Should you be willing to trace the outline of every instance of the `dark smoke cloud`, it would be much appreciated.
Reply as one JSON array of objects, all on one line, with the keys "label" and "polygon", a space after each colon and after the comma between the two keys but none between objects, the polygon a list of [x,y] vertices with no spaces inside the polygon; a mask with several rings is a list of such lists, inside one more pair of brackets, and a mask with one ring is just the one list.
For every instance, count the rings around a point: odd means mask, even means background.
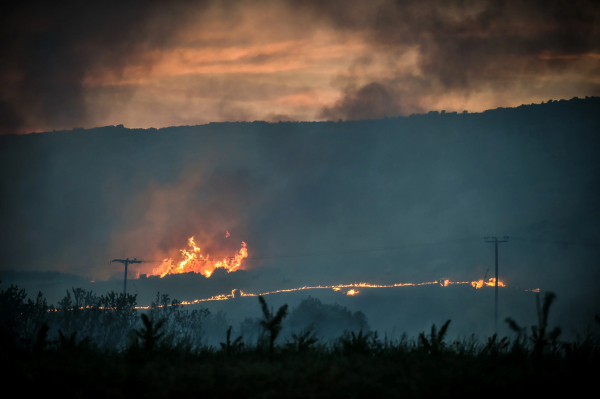
[{"label": "dark smoke cloud", "polygon": [[373,82],[359,88],[349,87],[344,88],[343,98],[336,103],[333,107],[323,109],[319,118],[334,120],[338,118],[345,119],[359,119],[380,118],[393,116],[397,116],[400,103],[399,100],[399,93],[377,82]]},{"label": "dark smoke cloud", "polygon": [[[232,120],[287,118],[363,119],[414,113],[434,107],[442,97],[464,100],[483,93],[489,98],[512,92],[510,104],[490,100],[491,106],[519,104],[523,96],[542,100],[600,94],[600,84],[594,83],[600,71],[598,56],[600,50],[599,5],[591,1],[432,1],[288,1],[166,2],[137,0],[129,2],[73,3],[16,2],[2,11],[0,18],[0,134],[122,123],[126,113],[135,126],[142,126],[144,120],[153,119],[144,127]],[[277,100],[285,95],[267,86],[297,81],[302,86],[312,83],[298,71],[276,77],[286,64],[308,65],[304,71],[324,73],[310,69],[315,65],[330,71],[334,61],[317,52],[296,54],[297,47],[268,47],[288,41],[317,46],[321,32],[333,43],[337,40],[348,55],[359,41],[367,44],[356,53],[356,61],[342,79],[334,77],[332,86],[342,94],[338,102],[316,100],[278,108]],[[138,78],[145,78],[163,57],[172,56],[171,50],[243,49],[234,55],[217,59],[189,59],[190,66],[215,66],[209,73],[181,71],[188,65],[173,63],[170,78],[159,82],[124,82],[125,71],[134,66]],[[306,90],[324,89],[325,83],[316,83],[306,88],[290,84],[286,90],[299,94]],[[411,68],[406,69],[406,54],[417,54]],[[207,81],[229,82],[195,90]],[[376,58],[375,73],[365,59]],[[201,109],[190,99],[205,101]],[[312,65],[302,57],[323,62]],[[188,79],[183,89],[175,83]],[[132,106],[122,113],[112,111]]]},{"label": "dark smoke cloud", "polygon": [[138,64],[150,69],[153,60],[144,58],[145,51],[166,46],[178,30],[185,26],[191,11],[202,7],[204,2],[194,2],[126,1],[100,2],[16,2],[0,13],[0,60],[0,83],[3,87],[0,99],[0,133],[21,132],[25,129],[37,129],[82,126],[86,121],[86,110],[82,83],[89,70],[108,70],[118,75],[127,64]]},{"label": "dark smoke cloud", "polygon": [[[598,86],[588,81],[599,72],[598,62],[585,56],[600,53],[600,4],[592,1],[541,1],[523,2],[517,1],[487,2],[458,0],[445,2],[429,1],[382,1],[369,8],[361,7],[361,2],[348,2],[292,1],[293,6],[299,8],[313,17],[346,31],[364,31],[373,48],[384,49],[392,56],[399,57],[410,49],[418,48],[420,76],[413,76],[414,82],[407,84],[407,74],[397,73],[396,84],[386,85],[386,92],[391,96],[409,96],[416,101],[426,95],[454,92],[465,95],[489,87],[497,89],[508,86],[526,85],[525,80],[574,70],[588,82],[586,92],[598,94]],[[333,108],[325,107],[321,113],[324,117],[342,114],[353,115],[352,119],[381,116],[381,107],[374,106],[371,114],[363,108],[358,112],[356,106],[362,93],[370,93],[381,83],[371,81],[357,88],[343,90],[343,97]],[[395,103],[388,112],[407,113]]]}]

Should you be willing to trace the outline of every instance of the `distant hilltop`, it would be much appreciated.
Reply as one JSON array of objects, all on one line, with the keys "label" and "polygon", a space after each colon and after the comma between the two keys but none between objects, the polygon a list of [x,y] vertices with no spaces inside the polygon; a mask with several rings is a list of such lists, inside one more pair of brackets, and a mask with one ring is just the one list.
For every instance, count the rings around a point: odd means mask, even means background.
[{"label": "distant hilltop", "polygon": [[[412,114],[408,116],[401,116],[378,119],[323,121],[286,121],[274,122],[258,121],[216,122],[212,122],[202,125],[187,125],[158,128],[128,128],[121,124],[85,129],[80,127],[69,130],[57,130],[49,132],[41,132],[39,133],[78,132],[86,131],[95,132],[107,132],[113,129],[120,130],[171,131],[178,128],[189,128],[205,126],[221,126],[243,124],[320,124],[343,123],[363,123],[369,121],[373,121],[394,120],[399,121],[411,118],[427,118],[435,116],[466,116],[484,115],[487,117],[504,117],[510,115],[536,115],[545,114],[550,117],[555,113],[583,112],[596,111],[600,106],[600,97],[594,96],[583,98],[575,97],[569,100],[549,100],[540,104],[525,104],[515,107],[501,107],[480,112],[471,112],[465,111],[461,112],[440,110],[433,110],[423,114]],[[17,136],[15,134],[6,136]]]}]

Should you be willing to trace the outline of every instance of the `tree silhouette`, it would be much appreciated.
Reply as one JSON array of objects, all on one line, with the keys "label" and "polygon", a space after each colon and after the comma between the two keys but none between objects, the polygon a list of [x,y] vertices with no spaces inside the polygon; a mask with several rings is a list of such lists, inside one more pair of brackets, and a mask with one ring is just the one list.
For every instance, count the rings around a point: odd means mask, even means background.
[{"label": "tree silhouette", "polygon": [[292,334],[293,341],[287,345],[293,348],[298,352],[304,352],[310,348],[314,344],[319,340],[315,335],[314,331],[311,329],[306,329],[297,334]]},{"label": "tree silhouette", "polygon": [[231,339],[231,333],[232,327],[231,325],[227,331],[226,338],[226,343],[222,342],[220,343],[221,347],[225,352],[226,356],[228,356],[232,353],[235,352],[240,349],[244,344],[242,341],[242,337],[241,335],[232,342]]},{"label": "tree silhouette", "polygon": [[347,354],[360,353],[368,353],[370,349],[369,337],[370,338],[372,333],[363,334],[362,328],[357,335],[353,331],[349,334],[346,334],[340,338],[340,342],[342,345],[343,352]]},{"label": "tree silhouette", "polygon": [[264,332],[268,335],[269,348],[269,352],[272,357],[274,347],[274,343],[282,328],[282,322],[287,314],[288,304],[282,305],[274,316],[273,313],[268,307],[263,297],[259,296],[258,298],[261,305],[262,310],[263,314],[263,318],[260,322]]},{"label": "tree silhouette", "polygon": [[140,330],[134,330],[136,335],[142,342],[144,349],[149,352],[153,351],[157,343],[164,334],[165,333],[158,333],[158,332],[164,324],[164,320],[161,320],[154,324],[154,319],[150,319],[146,314],[142,314],[141,318],[144,325]]},{"label": "tree silhouette", "polygon": [[418,339],[419,346],[423,348],[427,352],[433,355],[438,355],[443,350],[445,346],[444,339],[451,320],[447,320],[438,332],[434,323],[431,328],[431,332],[428,339],[424,332],[420,332]]}]

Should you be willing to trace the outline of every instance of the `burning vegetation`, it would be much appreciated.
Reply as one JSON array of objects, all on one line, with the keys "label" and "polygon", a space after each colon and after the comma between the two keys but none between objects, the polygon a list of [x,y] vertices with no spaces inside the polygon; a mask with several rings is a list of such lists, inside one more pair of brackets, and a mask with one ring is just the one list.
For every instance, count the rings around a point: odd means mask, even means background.
[{"label": "burning vegetation", "polygon": [[[494,287],[496,283],[496,279],[493,277],[486,281],[483,279],[476,281],[471,282],[471,284],[474,288],[479,289],[483,287],[483,286],[487,286]],[[498,286],[501,287],[505,287],[505,284],[500,280],[498,280]]]},{"label": "burning vegetation", "polygon": [[[483,280],[475,281],[454,282],[447,279],[442,279],[434,281],[418,283],[398,283],[385,285],[379,284],[373,284],[364,282],[347,284],[307,286],[263,292],[258,294],[254,293],[244,292],[243,290],[233,289],[230,294],[222,294],[216,295],[206,298],[180,302],[181,305],[191,305],[198,304],[202,302],[219,301],[227,300],[242,297],[254,297],[308,290],[331,289],[337,292],[341,292],[348,296],[357,296],[361,291],[355,288],[373,289],[423,286],[428,285],[439,285],[443,287],[447,287],[451,285],[470,285],[478,289],[484,286],[494,287],[495,279],[492,278],[484,284]],[[501,287],[507,287],[500,279],[497,286]],[[138,309],[147,309],[147,307],[138,307]],[[538,289],[533,292],[540,292]]]},{"label": "burning vegetation", "polygon": [[[241,248],[237,251],[233,257],[227,257],[219,259],[210,259],[209,253],[205,256],[201,254],[201,248],[197,246],[193,236],[188,240],[189,249],[180,249],[183,259],[174,266],[172,258],[167,258],[162,261],[161,265],[153,269],[151,275],[159,275],[161,278],[169,274],[179,274],[193,272],[202,274],[209,278],[217,268],[222,268],[229,272],[237,270],[241,268],[243,259],[248,257],[247,243],[241,242]],[[226,237],[230,237],[228,231]]]},{"label": "burning vegetation", "polygon": [[[165,258],[159,266],[153,269],[150,275],[164,277],[170,274],[197,273],[209,278],[217,268],[222,268],[228,273],[243,269],[243,260],[248,258],[247,243],[241,242],[241,248],[231,257],[210,259],[210,255],[202,255],[201,248],[195,243],[193,235],[188,241],[188,249],[181,249],[180,252],[183,257],[177,264],[173,264],[174,258]],[[258,294],[250,293],[235,289],[229,294],[221,294],[201,299],[180,302],[184,306],[209,301],[228,300],[236,297],[257,296],[306,290],[321,289],[331,289],[335,291],[342,291],[345,295],[354,296],[361,292],[355,288],[389,288],[409,286],[434,285],[438,284],[445,288],[451,285],[470,285],[478,290],[484,286],[494,287],[497,279],[493,278],[470,281],[452,281],[446,278],[428,282],[414,283],[374,284],[364,282],[347,284],[306,286],[294,288],[275,290]],[[499,279],[498,287],[506,287],[505,283]],[[231,236],[227,230],[226,237]]]}]

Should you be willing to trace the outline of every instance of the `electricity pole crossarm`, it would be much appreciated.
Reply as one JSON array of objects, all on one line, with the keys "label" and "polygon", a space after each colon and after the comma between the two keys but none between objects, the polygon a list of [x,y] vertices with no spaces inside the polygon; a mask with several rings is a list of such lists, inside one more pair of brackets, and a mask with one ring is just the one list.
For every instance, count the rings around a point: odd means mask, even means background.
[{"label": "electricity pole crossarm", "polygon": [[486,243],[495,243],[495,331],[497,334],[498,328],[498,283],[499,279],[498,272],[498,244],[508,242],[508,236],[504,236],[502,241],[495,237],[483,237]]},{"label": "electricity pole crossarm", "polygon": [[141,260],[137,260],[137,258],[132,259],[131,261],[128,257],[127,259],[113,259],[110,263],[118,262],[124,264],[125,268],[124,275],[124,295],[126,294],[127,280],[127,274],[128,264],[140,263],[144,262]]}]

